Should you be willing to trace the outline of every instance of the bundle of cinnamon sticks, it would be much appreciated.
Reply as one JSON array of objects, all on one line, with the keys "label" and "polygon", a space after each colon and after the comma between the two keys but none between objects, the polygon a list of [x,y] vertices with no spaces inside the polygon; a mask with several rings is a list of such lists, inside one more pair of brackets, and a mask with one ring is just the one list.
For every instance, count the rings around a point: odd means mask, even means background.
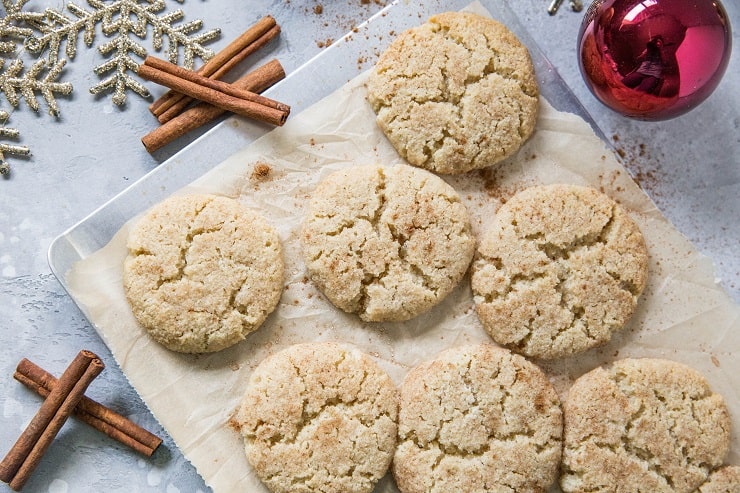
[{"label": "bundle of cinnamon sticks", "polygon": [[26,483],[69,416],[73,414],[87,424],[124,444],[145,455],[151,456],[161,443],[161,439],[119,414],[84,395],[87,388],[96,376],[104,369],[104,365],[98,356],[84,349],[75,358],[58,380],[49,373],[25,358],[18,364],[14,378],[45,398],[42,405],[0,464],[0,480],[9,484],[12,490],[19,491]]},{"label": "bundle of cinnamon sticks", "polygon": [[[268,15],[261,19],[196,71],[187,70],[160,59],[149,56],[139,68],[139,76],[170,88],[168,92],[150,105],[149,109],[162,125],[142,138],[142,143],[149,152],[154,152],[183,135],[217,118],[228,111],[274,125],[281,126],[289,115],[290,107],[280,102],[258,95],[285,77],[284,69],[276,59],[259,67],[231,84],[219,80],[245,58],[267,44],[279,34],[280,28],[273,17]],[[199,102],[190,108],[194,100]]]}]

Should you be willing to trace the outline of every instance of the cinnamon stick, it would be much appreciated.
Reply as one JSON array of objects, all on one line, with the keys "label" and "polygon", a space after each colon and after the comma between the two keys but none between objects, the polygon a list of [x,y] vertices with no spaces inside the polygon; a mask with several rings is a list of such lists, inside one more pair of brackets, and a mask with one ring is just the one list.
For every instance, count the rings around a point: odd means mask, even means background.
[{"label": "cinnamon stick", "polygon": [[[240,52],[217,70],[208,78],[219,80],[235,66],[250,54],[264,46],[280,32],[280,27],[276,25],[264,34],[253,43],[247,46]],[[153,112],[161,124],[166,123],[181,113],[193,102],[193,98],[174,92],[180,97],[175,97],[172,101],[162,105],[162,107]]]},{"label": "cinnamon stick", "polygon": [[[74,414],[82,421],[112,438],[146,456],[151,456],[162,442],[160,438],[121,415],[101,404],[85,396],[84,395],[74,410]],[[47,397],[59,381],[54,376],[32,362],[25,358],[18,364],[14,378],[43,397]]]},{"label": "cinnamon stick", "polygon": [[196,73],[178,66],[169,62],[149,55],[144,61],[144,65],[148,66],[167,73],[177,77],[226,94],[254,102],[271,108],[289,111],[289,106],[279,102],[259,95],[253,92],[237,88],[229,83],[213,79],[205,78]]},{"label": "cinnamon stick", "polygon": [[104,368],[102,361],[93,352],[82,350],[65,371],[25,430],[0,464],[0,479],[10,485],[11,489],[18,491],[22,488],[67,419],[82,398],[87,387]]},{"label": "cinnamon stick", "polygon": [[[185,134],[223,115],[227,111],[207,103],[201,102],[144,136],[142,142],[149,153],[161,148]],[[272,60],[266,64],[259,67],[233,83],[234,87],[245,90],[260,93],[284,78],[286,74],[278,60]]]},{"label": "cinnamon stick", "polygon": [[194,98],[235,113],[278,126],[283,125],[289,113],[289,106],[269,99],[248,91],[243,91],[223,82],[209,79],[165,61],[151,57],[147,57],[143,65],[139,67],[138,74],[143,78],[169,87]]},{"label": "cinnamon stick", "polygon": [[[261,19],[217,54],[196,72],[206,77],[219,78],[252,53],[267,43],[279,34],[280,29],[273,17],[268,15]],[[150,105],[149,109],[155,116],[159,116],[185,96],[180,93],[169,91]]]}]

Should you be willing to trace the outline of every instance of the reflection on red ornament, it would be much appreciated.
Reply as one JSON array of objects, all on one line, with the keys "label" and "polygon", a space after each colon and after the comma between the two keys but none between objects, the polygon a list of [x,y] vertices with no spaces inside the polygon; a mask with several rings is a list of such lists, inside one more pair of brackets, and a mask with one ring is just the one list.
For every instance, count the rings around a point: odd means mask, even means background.
[{"label": "reflection on red ornament", "polygon": [[719,0],[596,0],[589,8],[584,18],[578,38],[579,66],[585,81],[595,96],[607,106],[624,115],[643,120],[664,120],[684,114],[705,100],[718,85],[728,65],[731,49],[731,31],[728,17]]}]

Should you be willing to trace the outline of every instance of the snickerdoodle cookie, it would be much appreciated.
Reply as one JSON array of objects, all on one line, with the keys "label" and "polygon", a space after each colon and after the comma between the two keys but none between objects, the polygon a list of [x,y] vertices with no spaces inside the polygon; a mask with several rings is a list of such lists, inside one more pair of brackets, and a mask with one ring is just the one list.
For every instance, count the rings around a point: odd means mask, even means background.
[{"label": "snickerdoodle cookie", "polygon": [[426,23],[401,33],[381,56],[374,68],[367,83],[369,101],[377,115],[378,124],[398,152],[411,164],[439,173],[454,174],[490,166],[514,154],[533,132],[537,116],[539,91],[531,58],[527,49],[507,27],[495,20],[471,13],[448,12],[433,16]]},{"label": "snickerdoodle cookie", "polygon": [[710,473],[706,482],[697,489],[697,493],[740,493],[740,466],[723,466],[718,469]]},{"label": "snickerdoodle cookie", "polygon": [[528,188],[514,195],[497,212],[490,229],[480,242],[471,278],[477,313],[484,326],[495,341],[529,357],[551,359],[571,355],[608,342],[614,332],[622,328],[633,314],[647,279],[648,259],[647,248],[639,228],[622,207],[606,195],[588,187],[557,184]]},{"label": "snickerdoodle cookie", "polygon": [[496,491],[543,492],[556,480],[561,456],[562,434],[562,414],[557,394],[544,373],[535,365],[521,356],[490,344],[464,346],[445,350],[432,360],[421,364],[410,371],[402,384],[399,417],[399,442],[392,466],[393,474],[401,493],[431,493]]},{"label": "snickerdoodle cookie", "polygon": [[264,484],[274,493],[345,492],[360,493],[372,491],[377,481],[384,476],[390,464],[396,446],[398,402],[397,389],[388,375],[365,353],[334,343],[305,343],[289,347],[261,362],[251,376],[241,406],[233,420],[244,438],[247,458]]},{"label": "snickerdoodle cookie", "polygon": [[174,351],[189,353],[213,352],[226,348],[244,339],[246,335],[258,328],[278,304],[283,284],[283,261],[280,241],[275,231],[264,219],[234,199],[206,194],[192,194],[172,197],[154,206],[134,226],[128,236],[127,245],[129,252],[124,264],[123,280],[126,296],[138,321],[155,340]]},{"label": "snickerdoodle cookie", "polygon": [[594,369],[577,379],[569,390],[564,405],[564,448],[560,484],[565,493],[601,491],[605,492],[632,491],[686,493],[695,491],[707,478],[711,470],[721,465],[730,445],[730,417],[723,398],[712,391],[703,375],[689,367],[672,361],[660,359],[624,359],[607,366]]},{"label": "snickerdoodle cookie", "polygon": [[302,232],[303,255],[311,278],[334,305],[347,312],[356,313],[365,321],[403,321],[425,312],[441,301],[462,280],[474,253],[475,239],[471,231],[468,212],[454,189],[433,173],[406,165],[392,166],[366,165],[351,167],[332,173],[320,183],[314,193]]}]

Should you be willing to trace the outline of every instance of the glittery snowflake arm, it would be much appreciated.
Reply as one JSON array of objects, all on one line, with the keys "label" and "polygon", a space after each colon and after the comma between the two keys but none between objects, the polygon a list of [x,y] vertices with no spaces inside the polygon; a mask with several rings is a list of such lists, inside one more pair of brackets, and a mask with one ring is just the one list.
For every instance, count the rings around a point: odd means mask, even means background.
[{"label": "glittery snowflake arm", "polygon": [[163,47],[163,36],[167,35],[168,43],[166,53],[171,63],[177,64],[180,46],[183,47],[184,60],[183,65],[192,70],[196,56],[204,60],[210,59],[214,54],[212,50],[206,48],[202,45],[217,38],[221,35],[219,29],[210,30],[195,36],[189,36],[192,32],[201,31],[203,24],[201,20],[195,20],[181,25],[173,26],[172,24],[182,19],[184,15],[183,10],[177,10],[159,18],[158,22],[154,22],[157,18],[151,19],[153,28],[153,48],[158,51]]},{"label": "glittery snowflake arm", "polygon": [[32,25],[40,21],[43,17],[42,13],[22,11],[23,7],[29,0],[19,0],[14,3],[10,0],[2,0],[6,15],[0,19],[0,52],[7,54],[14,53],[16,49],[16,41],[25,39],[33,34],[33,29],[27,25]]},{"label": "glittery snowflake arm", "polygon": [[56,63],[59,58],[62,44],[65,44],[65,55],[72,60],[75,56],[80,32],[84,32],[83,40],[87,46],[91,46],[94,40],[96,27],[98,20],[94,14],[74,4],[69,4],[67,9],[75,15],[78,19],[71,19],[62,13],[50,8],[45,10],[43,19],[32,24],[41,35],[33,35],[26,37],[24,45],[31,52],[37,55],[48,50],[47,58],[50,64]]},{"label": "glittery snowflake arm", "polygon": [[96,74],[101,75],[114,71],[110,77],[90,88],[90,92],[95,96],[113,89],[112,101],[119,106],[126,103],[126,92],[128,88],[146,99],[150,94],[146,87],[128,74],[127,71],[138,72],[138,65],[127,53],[133,52],[142,58],[146,57],[147,52],[143,47],[125,36],[118,36],[99,47],[99,52],[105,56],[116,51],[115,57],[94,68]]},{"label": "glittery snowflake arm", "polygon": [[[23,63],[20,59],[13,60],[3,72],[5,60],[0,59],[0,89],[5,94],[7,101],[14,107],[18,107],[21,95],[28,105],[35,111],[39,111],[39,104],[36,98],[36,92],[40,92],[48,107],[49,113],[54,116],[58,116],[59,110],[56,100],[55,94],[69,95],[73,89],[72,84],[67,82],[56,82],[66,62],[62,60],[48,67],[47,61],[42,59],[34,63],[27,72],[23,75]],[[48,68],[47,74],[41,78],[41,74]]]},{"label": "glittery snowflake arm", "polygon": [[143,6],[141,11],[138,15],[146,18],[147,23],[153,27],[153,45],[155,50],[159,51],[163,45],[163,36],[167,36],[168,42],[167,53],[169,60],[173,63],[177,63],[179,48],[183,47],[184,60],[183,65],[187,68],[192,68],[195,56],[207,61],[214,55],[213,51],[203,46],[207,42],[217,39],[220,35],[220,29],[213,29],[191,37],[191,33],[202,30],[203,23],[200,19],[183,24],[177,24],[184,16],[183,10],[177,10],[161,16],[156,15],[165,7],[164,0],[155,0],[148,6]]},{"label": "glittery snowflake arm", "polygon": [[[10,173],[10,165],[5,160],[5,155],[9,154],[27,156],[31,153],[28,147],[0,142],[0,175],[6,175]],[[0,122],[3,126],[0,129],[0,139],[18,139],[19,135],[19,131],[15,129],[6,127],[3,125],[7,122],[9,115],[6,111],[0,110]]]}]

